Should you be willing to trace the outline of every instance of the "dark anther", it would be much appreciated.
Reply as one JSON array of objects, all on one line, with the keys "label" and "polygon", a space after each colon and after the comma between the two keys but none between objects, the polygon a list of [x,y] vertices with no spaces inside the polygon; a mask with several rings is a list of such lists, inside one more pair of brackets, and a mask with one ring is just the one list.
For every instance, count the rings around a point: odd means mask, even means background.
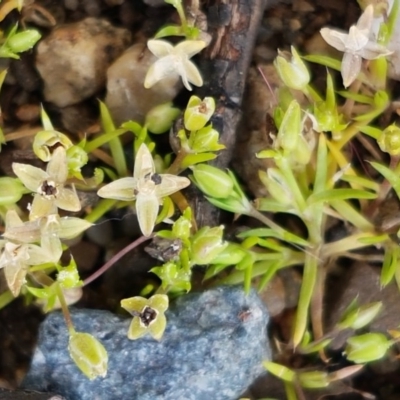
[{"label": "dark anther", "polygon": [[52,185],[49,185],[47,181],[44,181],[41,187],[41,191],[47,196],[56,195],[57,191],[56,187]]},{"label": "dark anther", "polygon": [[146,307],[140,315],[140,319],[145,326],[148,327],[152,321],[154,321],[157,315],[157,312],[153,309],[149,307]]},{"label": "dark anther", "polygon": [[156,173],[151,176],[151,180],[157,185],[161,184],[162,179],[160,175]]}]

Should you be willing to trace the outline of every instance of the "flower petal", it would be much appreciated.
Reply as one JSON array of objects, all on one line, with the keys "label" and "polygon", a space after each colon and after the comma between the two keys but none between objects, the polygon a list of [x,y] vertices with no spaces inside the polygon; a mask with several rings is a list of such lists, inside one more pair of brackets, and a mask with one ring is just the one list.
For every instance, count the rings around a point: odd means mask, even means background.
[{"label": "flower petal", "polygon": [[175,175],[165,174],[161,174],[161,183],[155,186],[155,193],[158,198],[166,197],[173,193],[178,191],[190,185],[190,180],[185,177],[180,177]]},{"label": "flower petal", "polygon": [[[44,233],[41,239],[41,248],[47,256],[47,262],[52,262],[56,263],[60,260],[62,253],[62,247],[61,242],[57,235],[58,234],[47,232],[49,233]],[[34,253],[36,257],[40,257],[42,255],[36,252]]]},{"label": "flower petal", "polygon": [[153,174],[155,171],[155,165],[151,153],[146,144],[142,143],[138,150],[135,158],[134,171],[134,178],[138,179],[138,180],[143,178],[149,174]]},{"label": "flower petal", "polygon": [[362,58],[369,60],[372,60],[378,58],[382,56],[387,56],[394,53],[382,45],[379,44],[371,41],[369,41],[365,47],[362,50],[360,54]]},{"label": "flower petal", "polygon": [[207,46],[206,42],[205,42],[201,40],[186,40],[177,44],[174,49],[174,53],[182,55],[186,55],[189,58],[193,57],[194,55],[198,53],[202,50]]},{"label": "flower petal", "polygon": [[[32,265],[38,265],[50,262],[54,262],[54,260],[47,250],[37,245],[29,244],[25,245],[27,250],[28,257],[27,264]],[[61,248],[61,243],[60,245],[60,250]],[[57,260],[58,262],[59,258],[59,256]]]},{"label": "flower petal", "polygon": [[121,307],[125,309],[127,311],[131,313],[131,311],[141,313],[145,307],[149,304],[149,301],[145,298],[138,296],[134,296],[136,297],[133,297],[121,300]]},{"label": "flower petal", "polygon": [[166,318],[164,314],[159,314],[156,319],[152,322],[148,328],[148,330],[151,335],[154,339],[159,340],[161,339],[164,333],[166,326]]},{"label": "flower petal", "polygon": [[93,225],[92,223],[80,218],[72,217],[64,217],[60,219],[60,224],[59,237],[62,239],[72,239],[76,237],[87,229]]},{"label": "flower petal", "polygon": [[156,195],[144,195],[138,194],[136,201],[136,211],[140,228],[144,236],[150,236],[154,228],[155,223],[158,213],[159,207],[159,203],[158,199]]},{"label": "flower petal", "polygon": [[369,40],[367,31],[359,31],[355,26],[351,26],[350,29],[346,44],[346,51],[347,51],[354,54],[359,54],[359,53],[367,44]]},{"label": "flower petal", "polygon": [[136,188],[137,184],[137,179],[130,177],[126,177],[117,180],[106,185],[99,189],[97,193],[100,197],[119,200],[126,201],[131,201],[135,199],[134,189]]},{"label": "flower petal", "polygon": [[362,61],[361,56],[348,53],[344,53],[342,61],[341,71],[343,82],[343,84],[346,88],[351,85],[357,77],[361,69],[361,63]]},{"label": "flower petal", "polygon": [[57,209],[55,203],[53,199],[48,199],[43,196],[37,193],[34,197],[31,207],[29,217],[32,222],[38,218],[45,217],[51,214],[57,214]]},{"label": "flower petal", "polygon": [[153,64],[149,68],[144,81],[144,87],[148,89],[150,88],[158,82],[163,79],[170,76],[174,76],[178,77],[179,75],[175,67],[174,69],[175,64],[176,56],[171,55],[162,58],[158,60]]},{"label": "flower petal", "polygon": [[148,48],[157,58],[161,58],[166,56],[172,53],[174,49],[174,47],[172,44],[165,40],[155,39],[151,39],[153,40],[148,40],[147,44]]},{"label": "flower petal", "polygon": [[368,32],[370,32],[372,25],[373,20],[374,8],[372,4],[369,4],[365,9],[364,11],[358,20],[356,26],[358,30],[364,30]]},{"label": "flower petal", "polygon": [[33,192],[37,192],[43,181],[47,180],[49,177],[48,173],[39,168],[35,167],[31,165],[18,163],[13,163],[12,166],[13,171],[26,187]]},{"label": "flower petal", "polygon": [[21,227],[25,224],[23,222],[16,211],[14,210],[8,210],[5,219],[6,229],[11,228],[17,227]]},{"label": "flower petal", "polygon": [[321,28],[320,32],[324,40],[331,46],[337,49],[338,50],[343,52],[345,49],[348,38],[348,34],[342,31],[332,29],[328,28]]},{"label": "flower petal", "polygon": [[147,333],[148,329],[141,324],[140,321],[139,317],[134,317],[130,325],[127,336],[131,340],[135,340],[143,336]]},{"label": "flower petal", "polygon": [[169,304],[169,299],[167,295],[161,294],[154,294],[148,301],[149,308],[150,307],[160,312],[161,313],[165,312],[168,308]]},{"label": "flower petal", "polygon": [[56,197],[55,202],[56,206],[64,210],[75,212],[81,210],[81,204],[78,196],[75,190],[76,189],[73,185],[71,189],[63,187],[59,187],[59,192]]},{"label": "flower petal", "polygon": [[188,60],[183,60],[182,63],[183,68],[182,69],[180,68],[181,72],[182,80],[186,88],[191,91],[192,89],[188,82],[190,82],[199,87],[203,85],[203,80],[201,75],[198,69],[194,63],[192,61]]},{"label": "flower petal", "polygon": [[28,266],[22,262],[15,262],[9,264],[5,266],[4,272],[8,287],[15,298],[19,295],[21,288],[25,282],[25,278],[28,270]]},{"label": "flower petal", "polygon": [[52,155],[51,159],[48,164],[46,171],[49,175],[55,182],[60,184],[64,184],[67,179],[68,175],[68,168],[67,164],[66,151],[64,147],[60,146],[55,149]]}]

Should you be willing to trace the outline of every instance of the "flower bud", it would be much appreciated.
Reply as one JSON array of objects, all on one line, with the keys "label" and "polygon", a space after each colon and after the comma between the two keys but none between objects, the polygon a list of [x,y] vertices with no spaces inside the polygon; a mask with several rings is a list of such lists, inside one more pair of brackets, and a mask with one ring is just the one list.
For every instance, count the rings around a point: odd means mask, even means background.
[{"label": "flower bud", "polygon": [[198,164],[192,168],[194,181],[201,191],[205,193],[208,196],[215,198],[227,198],[232,192],[233,188],[233,184],[232,180],[229,175],[225,172],[213,166],[206,164]]},{"label": "flower bud", "polygon": [[98,376],[105,377],[107,373],[108,359],[108,355],[106,350],[102,344],[98,340],[88,333],[74,332],[70,335],[68,348],[71,357],[79,369],[91,380],[97,378]]},{"label": "flower bud", "polygon": [[147,113],[145,122],[145,126],[154,134],[160,134],[166,132],[170,129],[172,125],[174,120],[178,117],[180,113],[179,109],[173,106],[171,102],[168,102],[157,106],[153,108]]},{"label": "flower bud", "polygon": [[302,387],[311,389],[324,388],[328,386],[330,382],[329,377],[327,373],[322,371],[308,371],[306,372],[302,372],[298,373],[298,377],[300,384]]},{"label": "flower bud", "polygon": [[278,50],[278,55],[274,62],[275,67],[280,77],[286,86],[292,89],[303,90],[308,84],[310,80],[309,72],[305,64],[302,60],[294,47],[292,45],[291,50],[292,56],[287,52],[282,52]]},{"label": "flower bud", "polygon": [[38,132],[35,136],[33,144],[33,150],[36,156],[45,162],[50,161],[51,155],[50,148],[58,144],[62,145],[65,149],[69,149],[73,145],[71,141],[68,136],[60,132],[53,130],[45,130]]},{"label": "flower bud", "polygon": [[298,139],[302,132],[301,110],[299,103],[294,99],[289,105],[285,113],[278,132],[274,145],[275,148],[282,148],[285,152],[289,153],[295,150],[298,143]]},{"label": "flower bud", "polygon": [[307,165],[311,159],[312,151],[310,144],[308,143],[306,138],[302,135],[299,135],[297,145],[293,152],[292,161],[293,161],[297,164],[302,165]]},{"label": "flower bud", "polygon": [[232,265],[236,265],[240,263],[245,256],[246,252],[240,245],[233,243],[228,243],[227,247],[226,247],[213,259],[211,263],[213,264]]},{"label": "flower bud", "polygon": [[369,303],[371,304],[364,305],[350,312],[338,325],[339,328],[344,329],[348,328],[355,329],[359,329],[369,324],[376,316],[380,311],[382,307],[382,302]]},{"label": "flower bud", "polygon": [[78,178],[83,180],[81,173],[81,168],[88,163],[88,156],[85,150],[79,146],[75,145],[67,149],[67,158],[68,170],[74,174]]},{"label": "flower bud", "polygon": [[400,129],[396,125],[392,124],[385,129],[380,136],[377,141],[379,146],[381,150],[388,153],[393,156],[400,155]]},{"label": "flower bud", "polygon": [[224,242],[222,237],[224,228],[221,224],[221,226],[212,228],[208,227],[204,227],[197,232],[193,237],[191,243],[191,253],[192,251],[191,259],[192,263],[198,265],[205,265],[210,263],[227,247],[228,243]]},{"label": "flower bud", "polygon": [[202,129],[207,123],[209,121],[215,110],[215,100],[211,97],[206,97],[202,100],[196,96],[192,96],[189,101],[186,109],[184,113],[184,122],[185,128],[189,131],[196,131]]},{"label": "flower bud", "polygon": [[294,202],[290,191],[287,186],[283,177],[277,168],[269,168],[267,172],[259,170],[259,175],[260,179],[265,186],[271,196],[282,205],[288,205]]},{"label": "flower bud", "polygon": [[393,343],[387,339],[386,336],[380,333],[368,333],[361,335],[352,337],[347,340],[347,345],[345,349],[346,356],[348,360],[360,364],[365,363],[377,360],[383,357],[388,349]]},{"label": "flower bud", "polygon": [[0,177],[0,206],[11,205],[16,204],[21,198],[26,191],[24,185],[17,179],[9,177]]},{"label": "flower bud", "polygon": [[192,150],[197,153],[205,152],[210,151],[217,151],[225,148],[225,146],[218,143],[219,137],[219,132],[212,128],[212,125],[209,125],[195,132],[192,132],[191,139],[189,143]]},{"label": "flower bud", "polygon": [[15,34],[7,40],[6,45],[12,52],[17,53],[23,52],[32,48],[40,38],[41,36],[39,32],[35,30],[30,29]]},{"label": "flower bud", "polygon": [[296,377],[296,375],[294,371],[283,365],[277,363],[266,361],[267,362],[263,362],[263,366],[265,367],[267,371],[286,382],[294,382]]}]

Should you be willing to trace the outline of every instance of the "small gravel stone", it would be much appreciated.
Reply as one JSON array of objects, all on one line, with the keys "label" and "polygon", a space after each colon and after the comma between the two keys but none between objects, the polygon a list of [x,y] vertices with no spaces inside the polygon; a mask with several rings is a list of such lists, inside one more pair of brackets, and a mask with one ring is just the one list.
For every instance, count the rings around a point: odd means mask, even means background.
[{"label": "small gravel stone", "polygon": [[62,314],[54,311],[41,326],[39,341],[30,370],[23,383],[24,388],[56,391],[71,400],[236,400],[256,378],[264,373],[262,362],[270,358],[269,344],[266,334],[266,326],[269,318],[265,308],[255,291],[246,296],[241,287],[221,287],[204,292],[190,294],[180,298],[166,311],[167,327],[160,343],[148,336],[135,341],[128,340],[126,335],[131,319],[117,316],[105,311],[72,309],[72,317],[76,330],[90,333],[100,340],[109,353],[108,376],[90,381],[75,366],[67,351],[68,335]]},{"label": "small gravel stone", "polygon": [[128,46],[131,36],[127,30],[115,27],[105,20],[90,17],[76,23],[67,24],[53,30],[51,34],[40,42],[37,48],[36,66],[44,82],[44,95],[47,101],[55,103],[59,108],[78,103],[100,91],[105,84],[107,68],[124,50]]},{"label": "small gravel stone", "polygon": [[131,47],[111,65],[107,72],[107,95],[105,101],[112,115],[114,121],[117,125],[125,121],[132,120],[142,124],[148,111],[156,106],[173,100],[182,87],[181,79],[178,74],[164,78],[149,89],[144,88],[144,82],[146,74],[150,67],[157,59],[147,48],[146,44],[139,43]]}]

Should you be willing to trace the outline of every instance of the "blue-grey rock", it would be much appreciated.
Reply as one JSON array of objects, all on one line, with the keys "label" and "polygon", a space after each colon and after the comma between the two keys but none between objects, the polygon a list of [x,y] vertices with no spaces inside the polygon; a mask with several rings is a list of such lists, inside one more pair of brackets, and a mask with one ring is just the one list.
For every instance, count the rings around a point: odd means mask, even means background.
[{"label": "blue-grey rock", "polygon": [[192,293],[178,299],[166,312],[167,327],[162,340],[158,342],[148,336],[135,341],[129,340],[126,335],[131,318],[124,318],[105,311],[76,309],[70,310],[76,330],[91,333],[102,342],[109,354],[108,376],[90,381],[79,371],[70,358],[67,349],[68,337],[63,316],[58,312],[51,313],[41,326],[38,345],[29,371],[23,383],[24,388],[46,391],[55,391],[71,400],[235,400],[263,372],[262,361],[269,359],[270,353],[266,330],[268,315],[262,302],[253,290],[247,297],[241,287],[221,287],[200,293]]}]

